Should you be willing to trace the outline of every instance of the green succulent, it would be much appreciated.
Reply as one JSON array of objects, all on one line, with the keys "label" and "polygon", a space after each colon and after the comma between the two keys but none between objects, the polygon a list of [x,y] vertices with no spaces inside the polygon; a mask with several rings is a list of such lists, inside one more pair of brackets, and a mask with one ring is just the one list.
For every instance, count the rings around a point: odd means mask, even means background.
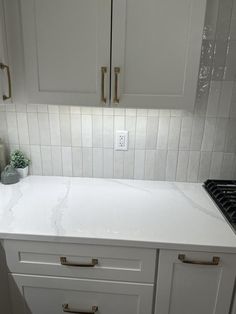
[{"label": "green succulent", "polygon": [[30,160],[19,150],[15,150],[10,156],[10,164],[15,168],[24,168],[28,166],[30,162]]}]

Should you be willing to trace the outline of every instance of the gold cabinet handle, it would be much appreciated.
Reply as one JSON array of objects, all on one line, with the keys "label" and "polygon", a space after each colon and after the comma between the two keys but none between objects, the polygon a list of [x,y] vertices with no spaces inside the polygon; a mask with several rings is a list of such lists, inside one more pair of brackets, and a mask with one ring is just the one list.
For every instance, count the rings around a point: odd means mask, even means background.
[{"label": "gold cabinet handle", "polygon": [[187,260],[185,255],[184,254],[180,254],[179,253],[178,258],[182,263],[190,264],[203,265],[216,266],[218,265],[220,261],[220,257],[214,257],[213,256],[212,261],[208,262],[209,261],[201,261]]},{"label": "gold cabinet handle", "polygon": [[105,95],[105,77],[107,73],[107,67],[101,67],[101,102],[105,104],[106,104],[107,100],[106,96]]},{"label": "gold cabinet handle", "polygon": [[73,309],[70,308],[68,304],[64,304],[62,305],[63,311],[64,312],[69,313],[84,314],[93,314],[97,312],[98,310],[98,306],[92,306],[92,310],[90,311],[84,311]]},{"label": "gold cabinet handle", "polygon": [[91,261],[91,263],[78,263],[68,262],[66,257],[60,257],[60,259],[61,265],[65,266],[82,267],[96,267],[94,266],[98,265],[98,259],[94,259],[94,257]]},{"label": "gold cabinet handle", "polygon": [[119,103],[120,100],[118,96],[119,81],[120,67],[115,67],[114,70],[115,77],[114,90],[114,97],[113,99],[114,103]]},{"label": "gold cabinet handle", "polygon": [[9,66],[6,65],[2,63],[0,63],[0,68],[1,70],[5,70],[6,68],[8,80],[8,96],[4,94],[3,97],[3,99],[4,101],[11,98],[12,97],[12,93],[11,80],[10,70]]}]

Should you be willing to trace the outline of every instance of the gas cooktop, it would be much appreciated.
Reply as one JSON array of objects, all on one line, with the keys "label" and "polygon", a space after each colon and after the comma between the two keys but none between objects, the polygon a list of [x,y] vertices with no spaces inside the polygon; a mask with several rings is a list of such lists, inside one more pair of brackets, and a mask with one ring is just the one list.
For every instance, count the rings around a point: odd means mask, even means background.
[{"label": "gas cooktop", "polygon": [[204,183],[204,187],[206,190],[210,195],[230,224],[234,229],[236,232],[236,180],[208,180]]}]

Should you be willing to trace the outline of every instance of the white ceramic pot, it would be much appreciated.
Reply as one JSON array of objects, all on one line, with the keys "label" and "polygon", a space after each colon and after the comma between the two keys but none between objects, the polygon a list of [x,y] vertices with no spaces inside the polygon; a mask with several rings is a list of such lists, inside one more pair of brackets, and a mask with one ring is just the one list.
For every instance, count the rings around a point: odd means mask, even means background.
[{"label": "white ceramic pot", "polygon": [[16,168],[17,173],[18,173],[20,178],[25,178],[28,174],[28,166],[24,168]]}]

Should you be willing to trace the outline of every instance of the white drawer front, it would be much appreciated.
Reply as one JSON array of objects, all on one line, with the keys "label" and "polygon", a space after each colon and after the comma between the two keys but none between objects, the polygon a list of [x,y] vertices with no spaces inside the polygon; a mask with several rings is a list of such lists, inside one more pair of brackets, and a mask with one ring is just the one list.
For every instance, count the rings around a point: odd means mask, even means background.
[{"label": "white drawer front", "polygon": [[[8,240],[4,242],[8,267],[10,272],[27,274],[44,275],[69,277],[80,278],[103,279],[108,280],[129,281],[153,283],[155,274],[156,251],[147,249],[131,248],[87,245],[69,244],[22,241],[16,241]],[[63,265],[62,258],[67,263],[69,265]],[[93,260],[95,260],[94,265],[91,265]],[[89,267],[84,267],[86,265]]]},{"label": "white drawer front", "polygon": [[97,307],[98,311],[94,313],[101,314],[152,314],[153,284],[141,284],[100,281],[77,279],[60,278],[22,275],[10,275],[13,309],[13,314],[56,314],[63,313],[63,305],[72,310],[73,313],[87,312],[92,311],[92,307]]}]

